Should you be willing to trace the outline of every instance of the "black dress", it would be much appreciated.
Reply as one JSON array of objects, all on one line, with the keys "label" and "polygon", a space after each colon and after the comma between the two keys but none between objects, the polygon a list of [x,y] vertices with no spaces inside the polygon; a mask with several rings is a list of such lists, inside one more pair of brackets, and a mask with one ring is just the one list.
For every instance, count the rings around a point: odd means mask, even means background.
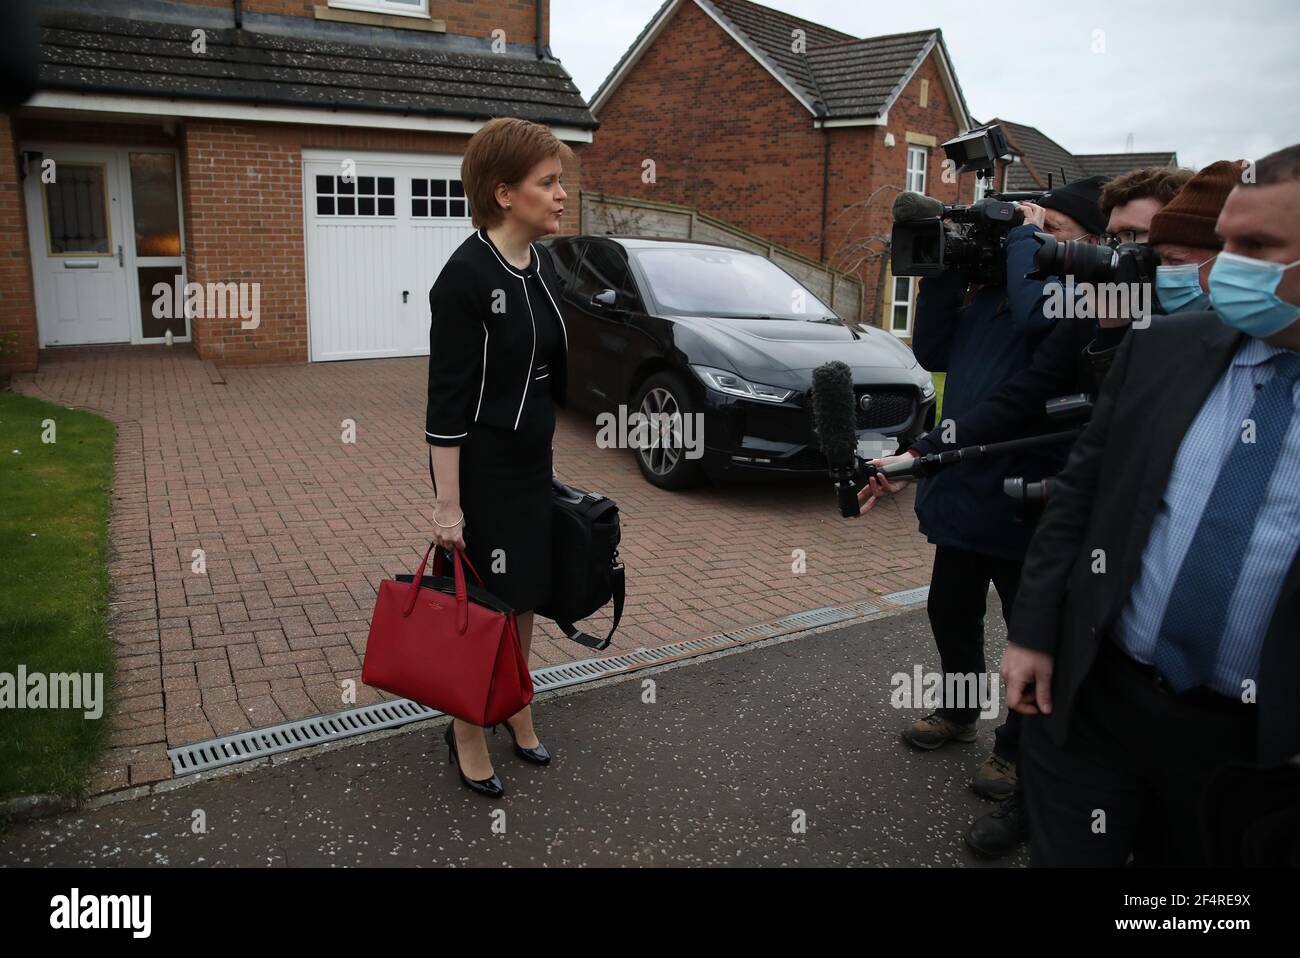
[{"label": "black dress", "polygon": [[461,445],[459,471],[466,553],[490,592],[519,612],[532,610],[549,598],[551,585],[552,447],[556,413],[549,385],[551,365],[563,348],[562,333],[552,303],[538,274],[538,253],[533,249],[529,267],[523,271],[536,335],[533,370],[515,431],[476,421],[469,424],[467,437]]}]

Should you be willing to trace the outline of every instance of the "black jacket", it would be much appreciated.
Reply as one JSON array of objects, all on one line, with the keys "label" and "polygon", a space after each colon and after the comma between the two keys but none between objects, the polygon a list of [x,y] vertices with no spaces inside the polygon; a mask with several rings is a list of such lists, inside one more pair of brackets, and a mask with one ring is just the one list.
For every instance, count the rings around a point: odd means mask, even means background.
[{"label": "black jacket", "polygon": [[481,228],[469,236],[448,259],[429,293],[431,315],[426,440],[431,445],[458,446],[466,440],[470,423],[477,422],[512,430],[517,428],[528,389],[540,388],[533,379],[537,310],[553,310],[562,331],[562,350],[550,366],[547,387],[557,405],[564,406],[567,372],[567,333],[555,296],[559,286],[549,252],[535,243],[531,246],[545,294],[539,297],[523,273],[508,264]]},{"label": "black jacket", "polygon": [[[1047,400],[1068,394],[1085,393],[1096,395],[1116,348],[1098,350],[1094,334],[1094,321],[1089,318],[1066,318],[1060,320],[1034,352],[1031,364],[1011,378],[989,397],[958,416],[948,416],[945,395],[945,418],[953,419],[952,442],[942,442],[944,431],[938,427],[914,441],[911,447],[922,455],[964,446],[987,444],[1031,435],[1059,432],[1067,428],[1053,423],[1045,417],[1044,406]],[[965,469],[965,465],[950,468]]]},{"label": "black jacket", "polygon": [[[953,272],[920,282],[912,350],[926,370],[947,372],[942,411],[943,420],[957,419],[977,407],[1031,362],[1035,349],[1055,324],[1042,311],[1044,282],[1027,279],[1038,244],[1032,227],[1017,227],[1008,238],[1006,286],[982,288],[963,306],[967,281]],[[1032,529],[1016,521],[1015,503],[1002,492],[1006,476],[1022,476],[1031,481],[1054,475],[1065,462],[1064,448],[1054,446],[949,468],[919,482],[914,503],[921,531],[934,544],[1014,561],[1023,559]]]},{"label": "black jacket", "polygon": [[[1009,627],[1009,642],[1054,655],[1053,712],[1041,719],[1057,744],[1063,744],[1076,695],[1109,628],[1117,621],[1140,572],[1142,556],[1184,435],[1235,354],[1242,336],[1224,325],[1213,312],[1154,318],[1151,328],[1129,332],[1104,383],[1089,426],[1076,443],[1036,529],[1025,562]],[[1297,555],[1287,574],[1263,644],[1257,680],[1259,762],[1281,762],[1300,752],[1300,586],[1300,559]],[[1107,572],[1093,574],[1094,551],[1105,550]]]}]

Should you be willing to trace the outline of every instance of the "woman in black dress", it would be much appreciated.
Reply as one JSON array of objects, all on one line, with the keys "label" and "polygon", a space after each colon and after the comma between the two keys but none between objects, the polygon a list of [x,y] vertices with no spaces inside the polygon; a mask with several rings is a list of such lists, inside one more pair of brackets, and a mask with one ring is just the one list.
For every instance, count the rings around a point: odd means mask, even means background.
[{"label": "woman in black dress", "polygon": [[[442,548],[462,547],[489,591],[515,609],[524,658],[529,658],[535,608],[550,595],[552,442],[556,405],[564,402],[567,336],[555,296],[558,287],[548,255],[534,240],[557,232],[567,196],[560,182],[563,160],[573,153],[544,127],[521,119],[502,118],[489,121],[468,143],[460,173],[476,229],[450,257],[431,289],[430,361],[426,431],[436,492],[435,539]],[[482,728],[456,718],[446,731],[449,754],[467,788],[492,797],[504,789],[491,764]],[[536,736],[530,706],[506,721],[518,757],[544,766],[551,758]]]}]

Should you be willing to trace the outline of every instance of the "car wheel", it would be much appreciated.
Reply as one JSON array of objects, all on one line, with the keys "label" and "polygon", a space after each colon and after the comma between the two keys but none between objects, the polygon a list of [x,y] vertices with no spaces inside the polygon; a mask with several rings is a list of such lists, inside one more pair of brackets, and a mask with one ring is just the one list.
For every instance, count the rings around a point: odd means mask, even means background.
[{"label": "car wheel", "polygon": [[636,392],[633,406],[644,421],[662,426],[648,429],[648,441],[634,450],[637,465],[648,482],[662,489],[679,490],[700,484],[703,478],[699,459],[688,459],[682,440],[684,418],[693,416],[695,412],[689,390],[680,377],[670,372],[657,372],[644,381]]}]

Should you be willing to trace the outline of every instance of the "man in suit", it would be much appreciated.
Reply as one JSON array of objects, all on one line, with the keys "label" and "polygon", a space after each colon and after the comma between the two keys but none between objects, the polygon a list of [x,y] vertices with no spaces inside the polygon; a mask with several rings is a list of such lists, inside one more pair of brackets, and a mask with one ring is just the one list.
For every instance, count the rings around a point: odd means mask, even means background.
[{"label": "man in suit", "polygon": [[1196,865],[1207,861],[1200,823],[1202,794],[1217,771],[1232,762],[1278,763],[1300,752],[1300,404],[1300,145],[1261,159],[1229,196],[1216,226],[1225,243],[1209,279],[1214,311],[1163,317],[1127,336],[1102,389],[1091,423],[1076,445],[1040,521],[1026,559],[1002,665],[1009,706],[1027,717],[1020,770],[1031,820],[1031,861],[1039,865],[1123,865],[1131,854],[1137,864]]}]

